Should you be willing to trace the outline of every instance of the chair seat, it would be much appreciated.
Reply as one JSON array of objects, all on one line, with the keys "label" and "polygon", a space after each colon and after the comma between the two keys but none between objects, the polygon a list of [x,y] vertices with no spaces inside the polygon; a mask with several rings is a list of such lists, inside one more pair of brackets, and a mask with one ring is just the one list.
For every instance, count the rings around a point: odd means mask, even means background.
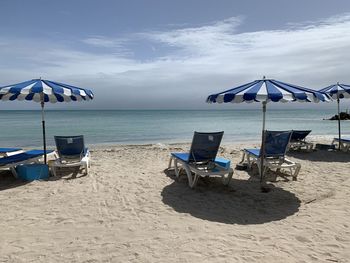
[{"label": "chair seat", "polygon": [[24,151],[20,148],[0,148],[0,157],[15,155],[23,152]]},{"label": "chair seat", "polygon": [[188,162],[189,158],[190,154],[189,156],[189,153],[171,153],[172,156],[185,162]]},{"label": "chair seat", "polygon": [[[188,183],[191,188],[194,188],[196,185],[199,177],[222,176],[222,181],[224,185],[228,185],[231,180],[233,174],[233,170],[230,166],[230,161],[223,158],[217,157],[215,159],[215,163],[214,167],[209,167],[207,163],[202,165],[197,163],[189,163],[189,153],[171,153],[170,162],[169,160],[168,170],[171,166],[172,161],[174,161],[174,166],[176,178],[180,176],[180,168],[182,167],[186,172],[188,179]],[[180,163],[181,167],[178,166]],[[191,174],[194,173],[194,175]]]},{"label": "chair seat", "polygon": [[291,150],[298,151],[305,150],[307,152],[312,152],[314,148],[314,143],[303,141],[291,141],[288,147],[290,148],[287,150]]},{"label": "chair seat", "polygon": [[230,166],[230,161],[222,158],[216,158],[224,132],[212,132],[208,133],[198,132],[194,132],[190,151],[186,153],[171,153],[169,162],[168,169],[172,167],[172,162],[174,162],[174,166],[175,174],[177,178],[180,176],[180,170],[185,169],[188,180],[188,183],[191,188],[195,187],[200,177],[221,176],[223,184],[228,185],[233,175],[233,170]]},{"label": "chair seat", "polygon": [[0,148],[0,153],[2,153],[13,152],[23,150],[20,148]]},{"label": "chair seat", "polygon": [[[30,151],[15,153],[13,155],[7,156],[0,158],[0,168],[1,170],[5,170],[9,169],[16,178],[18,177],[16,169],[17,166],[22,164],[37,163],[38,163],[43,156],[45,151],[41,150],[30,150]],[[47,156],[51,156],[50,157],[54,155],[54,151],[50,150],[46,151]]]},{"label": "chair seat", "polygon": [[248,152],[250,154],[256,156],[254,157],[259,157],[260,153],[260,149],[254,149],[256,148],[252,149],[244,149],[244,151]]},{"label": "chair seat", "polygon": [[336,146],[334,145],[337,143],[340,149],[341,150],[345,152],[346,152],[350,151],[350,138],[341,138],[339,142],[339,138],[334,138],[332,142],[332,145]]},{"label": "chair seat", "polygon": [[[341,141],[344,142],[350,143],[350,138],[341,138]],[[339,138],[335,138],[332,140],[336,141],[339,141]]]},{"label": "chair seat", "polygon": [[[9,156],[1,158],[0,159],[0,166],[3,165],[5,165],[17,163],[25,161],[42,156],[43,154],[44,156],[44,151],[42,150],[32,150]],[[48,150],[47,149],[46,154],[49,154],[53,152],[52,150]]]},{"label": "chair seat", "polygon": [[55,162],[50,163],[50,166],[61,167],[69,167],[80,166],[88,162],[88,158],[89,158],[87,155],[80,159],[69,161],[63,160],[59,158],[54,161]]},{"label": "chair seat", "polygon": [[[267,131],[267,129],[264,133],[264,140],[265,150],[263,155],[260,149],[244,149],[241,164],[243,164],[246,160],[248,169],[252,169],[252,163],[257,165],[262,180],[267,169],[276,169],[276,171],[280,171],[282,169],[288,169],[293,177],[295,181],[300,169],[301,165],[285,158],[285,154],[292,135],[292,131]],[[296,131],[298,136],[301,136],[302,131]],[[305,131],[305,136],[311,131]],[[264,161],[261,161],[263,156]]]},{"label": "chair seat", "polygon": [[258,165],[259,172],[261,168],[262,169],[266,169],[266,168],[279,170],[280,169],[289,169],[291,174],[293,178],[295,181],[300,170],[301,166],[300,164],[292,161],[284,157],[282,158],[278,158],[282,156],[266,156],[266,158],[264,158],[264,168],[260,167],[260,162],[258,161],[260,157],[260,149],[244,149],[243,152],[244,153],[242,159],[241,163],[243,163],[245,159],[246,156],[247,158],[247,164],[249,169],[251,169],[254,162]]},{"label": "chair seat", "polygon": [[[230,161],[226,159],[220,157],[216,157],[215,159],[215,163],[222,168],[227,169],[231,168],[230,167]],[[186,163],[189,161],[190,154],[188,153],[171,153],[172,156]]]},{"label": "chair seat", "polygon": [[57,169],[55,168],[64,168],[75,167],[79,167],[83,166],[83,167],[85,170],[85,174],[88,174],[90,166],[90,153],[88,149],[89,148],[85,148],[84,152],[85,156],[81,157],[74,159],[75,158],[69,159],[59,158],[49,164],[49,165],[54,176],[57,176]]},{"label": "chair seat", "polygon": [[[251,149],[244,149],[245,152],[249,154],[254,156],[255,158],[259,158],[260,156],[260,149],[253,148]],[[281,155],[274,155],[270,154],[265,156],[267,158],[278,158],[283,156]]]}]

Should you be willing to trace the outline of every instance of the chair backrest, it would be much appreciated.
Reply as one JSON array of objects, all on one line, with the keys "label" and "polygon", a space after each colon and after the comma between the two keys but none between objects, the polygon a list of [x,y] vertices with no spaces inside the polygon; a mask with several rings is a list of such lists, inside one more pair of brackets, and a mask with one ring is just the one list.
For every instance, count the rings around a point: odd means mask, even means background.
[{"label": "chair backrest", "polygon": [[67,159],[81,159],[84,154],[85,150],[84,138],[82,134],[77,136],[54,136],[57,150],[58,153],[60,158]]},{"label": "chair backrest", "polygon": [[210,133],[194,132],[193,138],[190,151],[189,162],[210,162],[210,161],[214,162],[221,142],[223,135],[224,131],[220,132],[214,132]]},{"label": "chair backrest", "polygon": [[292,131],[270,131],[266,130],[265,133],[265,152],[264,150],[265,157],[282,157],[285,155],[292,133]]},{"label": "chair backrest", "polygon": [[305,139],[311,132],[311,130],[294,130],[293,129],[292,134],[290,141],[292,142],[296,142],[300,141],[305,140]]}]

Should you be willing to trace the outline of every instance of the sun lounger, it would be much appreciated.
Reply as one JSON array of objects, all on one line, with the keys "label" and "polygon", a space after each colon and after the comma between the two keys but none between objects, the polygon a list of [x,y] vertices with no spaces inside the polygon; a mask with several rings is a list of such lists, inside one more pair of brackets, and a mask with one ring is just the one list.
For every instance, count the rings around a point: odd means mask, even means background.
[{"label": "sun lounger", "polygon": [[[16,154],[13,155],[0,158],[0,169],[3,170],[11,170],[11,171],[16,178],[17,174],[15,168],[18,165],[23,164],[36,163],[40,162],[43,157],[45,151],[41,150],[29,150],[31,151],[27,151]],[[48,149],[47,154],[50,154],[54,152],[49,150]]]},{"label": "sun lounger", "polygon": [[340,143],[340,149],[345,152],[346,152],[350,150],[350,138],[341,138],[340,142],[339,143],[339,138],[334,138],[332,142],[332,145],[339,145]]},{"label": "sun lounger", "polygon": [[0,148],[0,157],[5,156],[9,156],[22,152],[22,149],[18,148]]},{"label": "sun lounger", "polygon": [[199,178],[199,177],[214,176],[221,176],[225,185],[229,184],[233,174],[233,169],[229,167],[229,161],[221,158],[216,158],[223,134],[223,132],[209,133],[194,132],[191,148],[189,153],[171,153],[168,169],[172,167],[172,163],[174,160],[174,168],[176,177],[180,176],[181,169],[185,169],[188,179],[188,183],[191,188],[195,187]]},{"label": "sun lounger", "polygon": [[309,152],[313,151],[313,147],[314,147],[313,143],[307,142],[306,143],[306,138],[311,132],[311,130],[293,130],[292,133],[289,144],[289,149],[292,150],[298,151],[299,150],[305,150]]},{"label": "sun lounger", "polygon": [[253,163],[257,164],[260,174],[262,168],[263,169],[263,175],[267,169],[279,171],[282,169],[285,170],[289,170],[294,180],[296,180],[301,167],[301,165],[290,160],[285,157],[286,150],[291,137],[292,131],[265,131],[265,143],[264,164],[263,168],[261,166],[261,156],[260,149],[244,149],[241,164],[247,159],[247,164],[249,169],[251,169]]},{"label": "sun lounger", "polygon": [[85,147],[83,134],[76,136],[54,136],[57,150],[58,158],[54,162],[50,164],[51,170],[54,176],[57,176],[57,167],[79,167],[83,166],[85,170],[85,174],[88,174],[89,169],[90,165],[90,154],[89,149]]}]

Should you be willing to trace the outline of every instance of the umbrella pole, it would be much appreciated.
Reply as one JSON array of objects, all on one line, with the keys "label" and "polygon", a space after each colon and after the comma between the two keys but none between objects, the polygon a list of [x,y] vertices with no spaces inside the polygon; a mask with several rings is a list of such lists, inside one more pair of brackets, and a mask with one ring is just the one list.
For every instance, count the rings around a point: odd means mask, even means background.
[{"label": "umbrella pole", "polygon": [[262,140],[260,152],[260,183],[264,182],[263,181],[264,173],[264,162],[265,144],[265,124],[266,106],[267,102],[265,101],[262,102],[263,110],[263,118],[262,135]]},{"label": "umbrella pole", "polygon": [[338,150],[341,150],[341,132],[340,117],[340,103],[339,94],[337,94],[337,101],[338,117],[338,140],[339,138]]},{"label": "umbrella pole", "polygon": [[43,139],[44,155],[44,163],[47,164],[46,145],[46,137],[45,126],[44,109],[44,102],[43,97],[41,101],[42,118],[42,125],[43,135]]}]

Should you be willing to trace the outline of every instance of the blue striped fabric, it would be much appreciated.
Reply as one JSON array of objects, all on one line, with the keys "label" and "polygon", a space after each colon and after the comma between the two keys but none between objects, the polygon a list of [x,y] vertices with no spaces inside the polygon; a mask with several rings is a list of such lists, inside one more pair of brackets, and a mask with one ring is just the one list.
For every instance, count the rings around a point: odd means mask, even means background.
[{"label": "blue striped fabric", "polygon": [[[16,163],[22,162],[25,161],[45,155],[43,150],[30,150],[28,151],[10,156],[0,158],[0,166]],[[52,150],[48,150],[47,149],[46,154],[53,152]]]},{"label": "blue striped fabric", "polygon": [[260,102],[264,101],[281,102],[297,101],[304,102],[310,102],[329,101],[329,98],[324,94],[318,91],[278,81],[271,79],[264,79],[260,80],[257,80],[220,93],[209,95],[206,101],[209,103],[225,103],[230,102],[234,103],[249,102]]},{"label": "blue striped fabric", "polygon": [[41,102],[43,96],[44,102],[50,102],[54,103],[59,102],[65,102],[74,101],[89,100],[93,99],[94,96],[91,90],[79,88],[74,86],[42,79],[35,79],[31,80],[16,84],[0,87],[0,99],[5,101],[22,100]]},{"label": "blue striped fabric", "polygon": [[22,149],[20,148],[0,148],[0,153],[7,153],[12,152],[19,151]]},{"label": "blue striped fabric", "polygon": [[337,99],[338,95],[340,99],[341,98],[350,98],[350,85],[341,84],[337,83],[338,84],[334,84],[320,90],[318,91],[323,92],[331,96],[332,98]]}]

